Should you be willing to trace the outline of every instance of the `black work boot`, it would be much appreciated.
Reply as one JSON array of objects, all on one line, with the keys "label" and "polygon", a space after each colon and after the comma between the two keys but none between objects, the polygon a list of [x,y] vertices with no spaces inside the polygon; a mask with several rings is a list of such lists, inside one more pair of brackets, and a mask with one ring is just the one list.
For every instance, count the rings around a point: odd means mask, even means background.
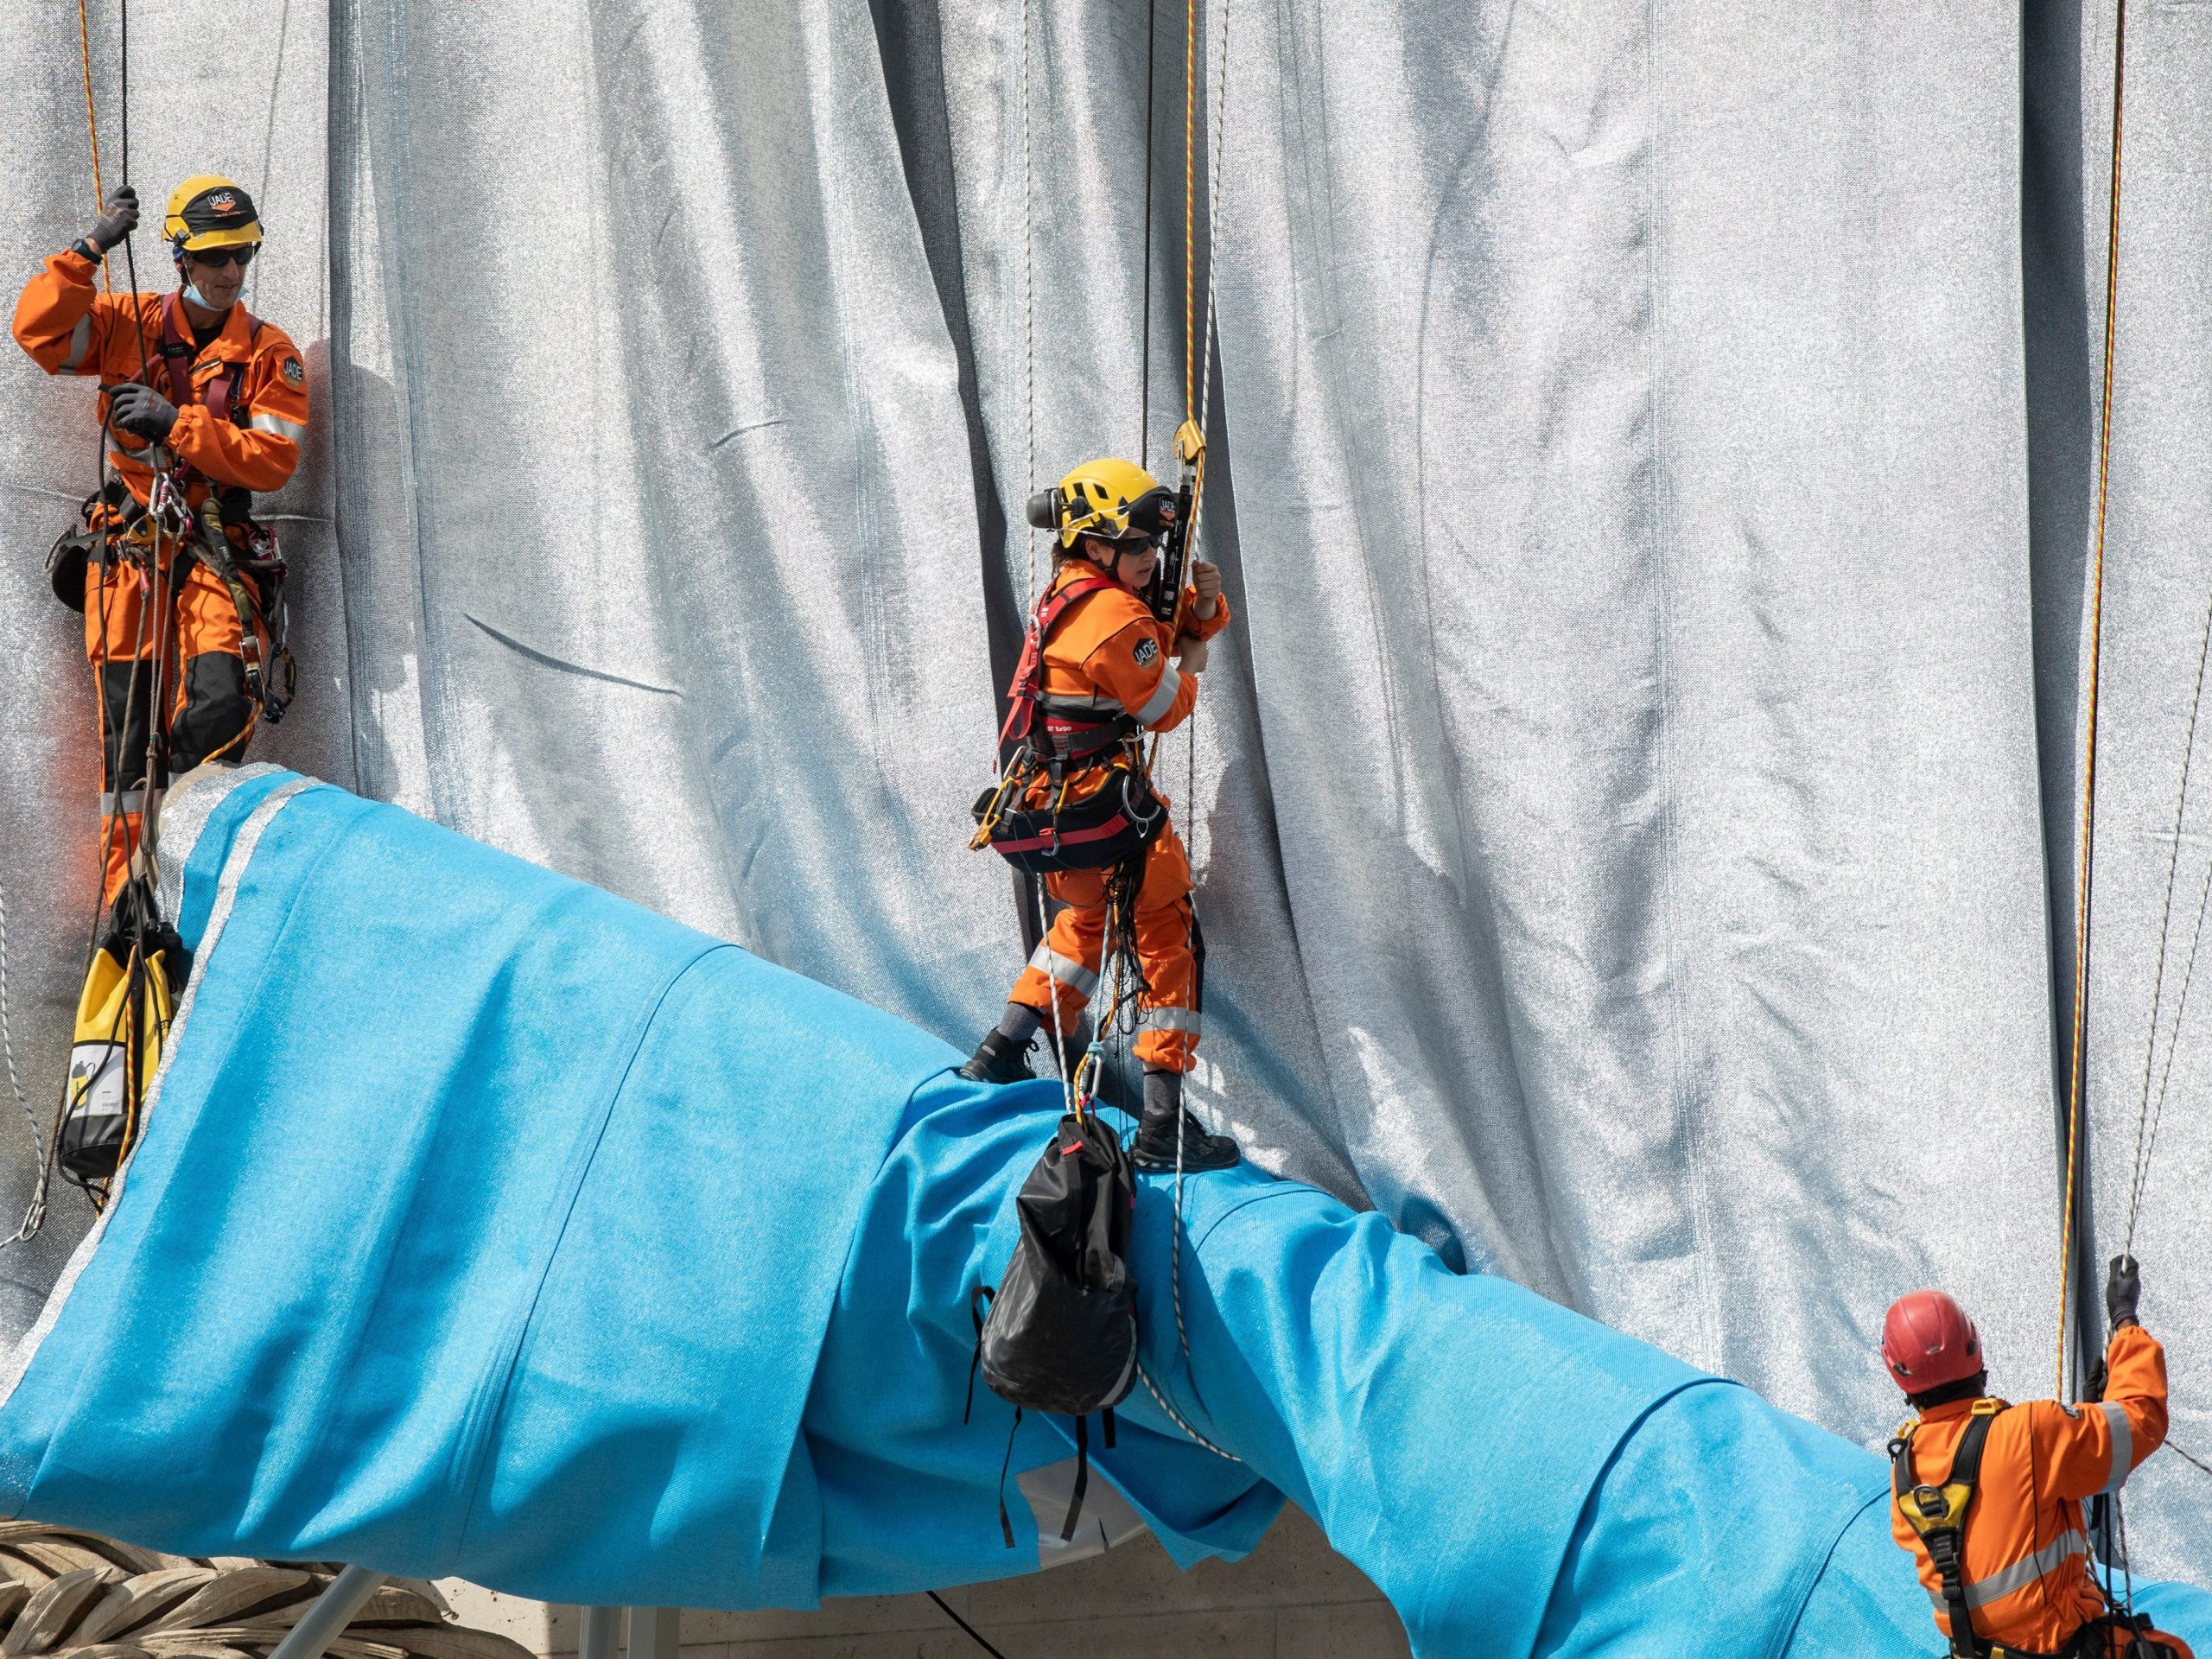
[{"label": "black work boot", "polygon": [[1147,1070],[1144,1075],[1144,1105],[1138,1131],[1130,1148],[1131,1161],[1137,1169],[1151,1173],[1172,1173],[1179,1166],[1178,1139],[1181,1169],[1185,1173],[1203,1173],[1227,1169],[1240,1162],[1240,1151],[1232,1137],[1208,1133],[1182,1107],[1182,1077],[1179,1072]]},{"label": "black work boot", "polygon": [[1035,1076],[1027,1058],[1033,1039],[1016,1039],[995,1028],[984,1038],[969,1060],[959,1069],[959,1075],[966,1079],[999,1084],[1030,1080]]},{"label": "black work boot", "polygon": [[970,1059],[958,1070],[960,1076],[969,1080],[1001,1084],[1031,1080],[1035,1076],[1027,1058],[1039,1023],[1037,1011],[1020,1003],[1008,1002],[997,1027],[986,1035]]}]

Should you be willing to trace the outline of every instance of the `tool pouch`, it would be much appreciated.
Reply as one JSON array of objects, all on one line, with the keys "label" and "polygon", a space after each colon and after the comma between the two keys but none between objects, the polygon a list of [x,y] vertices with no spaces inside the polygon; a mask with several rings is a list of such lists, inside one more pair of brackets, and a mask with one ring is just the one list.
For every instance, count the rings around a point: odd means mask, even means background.
[{"label": "tool pouch", "polygon": [[46,567],[51,588],[56,600],[73,612],[81,613],[85,607],[85,590],[88,567],[101,546],[102,536],[81,526],[72,526],[58,537],[47,556]]},{"label": "tool pouch", "polygon": [[[1001,783],[979,798],[974,809],[979,829],[975,845],[988,845],[1018,869],[1034,874],[1110,868],[1142,853],[1168,821],[1166,806],[1140,772],[1124,759],[1109,765],[1103,785],[1079,799],[1068,800],[1038,764],[1017,762]],[[1031,804],[1032,796],[1041,797],[1042,804]]]},{"label": "tool pouch", "polygon": [[[1066,1115],[1017,1196],[1020,1238],[999,1287],[977,1287],[970,1298],[977,1338],[969,1384],[969,1414],[972,1414],[975,1376],[1017,1408],[1008,1445],[1025,1410],[1073,1415],[1078,1469],[1060,1538],[1072,1541],[1081,1514],[1089,1476],[1088,1414],[1103,1412],[1106,1446],[1115,1445],[1115,1408],[1135,1382],[1137,1362],[1135,1287],[1128,1265],[1135,1199],[1133,1169],[1117,1135],[1095,1113]],[[1002,1473],[999,1522],[1009,1548],[1014,1541],[1004,1501]]]},{"label": "tool pouch", "polygon": [[[59,537],[48,553],[46,567],[51,588],[58,601],[74,613],[84,611],[86,574],[90,564],[104,558],[104,544],[113,532],[110,514],[135,512],[136,504],[118,481],[110,479],[103,489],[86,498],[79,510],[76,522]],[[96,528],[93,522],[96,510],[99,511],[103,524]]]},{"label": "tool pouch", "polygon": [[162,921],[149,885],[142,879],[127,883],[118,894],[111,926],[93,955],[81,993],[61,1117],[57,1130],[55,1156],[63,1177],[79,1185],[94,1186],[112,1178],[134,1142],[169,1027],[174,1001],[189,973],[189,959],[175,929]]}]

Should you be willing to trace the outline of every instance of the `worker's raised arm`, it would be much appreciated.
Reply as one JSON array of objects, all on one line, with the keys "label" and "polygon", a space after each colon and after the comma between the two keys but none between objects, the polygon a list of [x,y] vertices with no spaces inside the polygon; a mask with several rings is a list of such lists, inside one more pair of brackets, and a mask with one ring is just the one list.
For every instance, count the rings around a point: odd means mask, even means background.
[{"label": "worker's raised arm", "polygon": [[2121,1255],[2112,1263],[2107,1300],[2114,1325],[2106,1356],[2107,1379],[2102,1400],[2070,1408],[2043,1402],[2031,1408],[2031,1428],[2038,1452],[2038,1483],[2049,1482],[2049,1496],[2077,1499],[2120,1490],[2131,1472],[2162,1445],[2168,1427],[2168,1386],[2163,1347],[2135,1321],[2140,1281],[2133,1258]]},{"label": "worker's raised arm", "polygon": [[119,302],[112,295],[103,302],[93,284],[100,256],[128,235],[139,219],[135,191],[125,186],[114,194],[106,210],[83,239],[48,258],[20,295],[12,329],[18,344],[49,374],[97,372],[105,331],[113,325]]}]

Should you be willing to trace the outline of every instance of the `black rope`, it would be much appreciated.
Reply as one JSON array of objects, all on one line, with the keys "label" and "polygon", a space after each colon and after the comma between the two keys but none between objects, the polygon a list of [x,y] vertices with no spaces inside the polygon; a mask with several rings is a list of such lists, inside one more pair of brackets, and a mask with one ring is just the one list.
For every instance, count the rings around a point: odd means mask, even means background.
[{"label": "black rope", "polygon": [[1148,0],[1144,209],[1140,443],[1138,448],[1140,467],[1148,470],[1149,405],[1154,157],[1154,81],[1156,61],[1156,0]]},{"label": "black rope", "polygon": [[[118,0],[121,121],[121,186],[130,186],[130,114],[128,0]],[[132,237],[126,236],[124,242],[127,278],[132,291],[133,308],[139,330],[138,340],[142,377],[150,385],[150,365],[145,344],[145,324],[142,293],[136,275]]]},{"label": "black rope", "polygon": [[971,1626],[934,1591],[928,1591],[928,1597],[985,1652],[993,1656],[995,1659],[1006,1659],[1005,1656]]},{"label": "black rope", "polygon": [[2212,1465],[2209,1465],[2177,1444],[2170,1437],[2165,1443],[2167,1448],[2172,1451],[2186,1463],[2209,1476],[2212,1476]]}]

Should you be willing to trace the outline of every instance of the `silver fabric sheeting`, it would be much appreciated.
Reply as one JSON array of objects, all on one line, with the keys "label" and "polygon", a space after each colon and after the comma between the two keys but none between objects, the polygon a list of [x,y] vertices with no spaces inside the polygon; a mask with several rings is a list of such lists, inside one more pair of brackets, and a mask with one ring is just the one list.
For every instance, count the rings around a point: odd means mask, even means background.
[{"label": "silver fabric sheeting", "polygon": [[[1465,1263],[1498,1268],[1872,1442],[1898,1414],[1872,1350],[1893,1294],[1943,1281],[1972,1300],[2010,1395],[2052,1386],[2060,1205],[2055,1083],[2067,1024],[2081,637],[2101,306],[2110,8],[1873,14],[1852,4],[1535,7],[1228,3],[1198,33],[1229,43],[1208,542],[1242,620],[1216,646],[1192,737],[1166,740],[1160,766],[1201,874],[1210,995],[1196,1095],[1271,1166],[1367,1199]],[[282,499],[306,681],[293,719],[256,747],[633,896],[969,1043],[988,1022],[1025,954],[1011,881],[963,844],[1026,597],[1044,573],[1021,502],[1077,460],[1141,448],[1160,470],[1183,401],[1182,8],[1127,0],[888,0],[857,6],[338,0],[329,8],[149,8],[133,30],[134,176],[155,202],[188,170],[235,170],[270,224],[252,303],[306,347],[317,406],[307,470]],[[2122,1234],[2174,803],[2207,575],[2206,143],[2212,9],[2137,0],[2106,646],[2086,1278]],[[15,359],[6,383],[4,882],[16,1054],[40,1108],[60,1065],[91,885],[92,723],[74,624],[48,599],[38,558],[92,470],[87,396]],[[2205,1363],[2206,998],[2193,992],[2138,1228],[2152,1327],[2173,1338],[2177,1439],[2212,1451]],[[90,219],[73,16],[8,17],[5,248],[23,275]],[[2129,1489],[2137,1567],[2200,1568],[2212,1482],[2164,1457]],[[2192,798],[2167,957],[2171,1024],[2212,823]],[[51,1274],[79,1213],[63,1198],[51,1237],[5,1265],[24,1296]],[[113,16],[93,40],[109,166],[117,143]]]},{"label": "silver fabric sheeting", "polygon": [[[2132,1239],[2145,1268],[2145,1323],[2166,1342],[2173,1397],[2170,1440],[2212,1465],[2212,938],[2197,933],[2212,868],[2212,718],[2198,683],[2212,595],[2212,297],[2203,280],[2212,251],[2212,8],[2139,3],[2127,7],[2125,158],[2102,630],[2088,1033],[2088,1283],[2101,1296],[2107,1258]],[[2037,579],[2057,626],[2044,657],[2046,683],[2073,715],[2084,677],[2076,665],[2086,632],[2079,548],[2094,541],[2095,433],[2101,405],[2114,16],[2107,8],[2054,9],[2028,44],[2044,96],[2031,101],[2030,258],[2038,304],[2031,313],[2031,357],[2047,391],[2038,438],[2057,452],[2037,476]],[[2133,1553],[2202,1576],[2212,1556],[2212,1478],[2168,1452],[2154,1458],[2127,1485],[2126,1517]],[[2078,715],[2065,722],[2063,757],[2046,750],[2045,774],[2062,969],[2071,969],[2075,841],[2081,745]],[[2186,802],[2180,794],[2194,725]]]}]

